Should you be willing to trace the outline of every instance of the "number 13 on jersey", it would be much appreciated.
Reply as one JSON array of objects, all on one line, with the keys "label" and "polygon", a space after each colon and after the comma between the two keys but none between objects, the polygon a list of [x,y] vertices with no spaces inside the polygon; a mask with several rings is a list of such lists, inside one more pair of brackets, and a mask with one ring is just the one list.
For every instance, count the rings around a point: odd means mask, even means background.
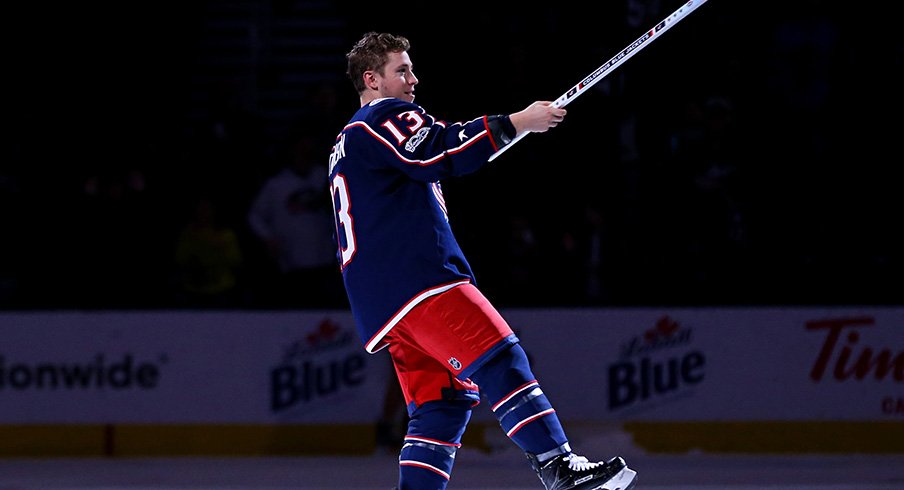
[{"label": "number 13 on jersey", "polygon": [[[356,250],[356,244],[353,226],[353,220],[350,210],[351,205],[345,177],[341,173],[332,178],[330,185],[331,193],[335,211],[334,215],[338,245],[341,256],[341,268],[346,267],[353,257]],[[342,134],[334,147],[330,157],[330,174],[338,162],[345,154],[344,150],[345,134]]]},{"label": "number 13 on jersey", "polygon": [[333,197],[335,212],[336,227],[338,244],[341,255],[341,268],[346,267],[354,255],[356,250],[356,245],[353,227],[353,219],[350,213],[350,201],[345,178],[342,174],[338,174],[332,179],[331,186],[331,192]]}]

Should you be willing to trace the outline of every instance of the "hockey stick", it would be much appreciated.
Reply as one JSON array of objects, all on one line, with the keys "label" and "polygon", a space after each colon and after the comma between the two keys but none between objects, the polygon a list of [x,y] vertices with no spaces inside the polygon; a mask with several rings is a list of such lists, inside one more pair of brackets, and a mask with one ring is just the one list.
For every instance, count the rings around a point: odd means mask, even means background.
[{"label": "hockey stick", "polygon": [[[706,2],[706,0],[689,0],[674,12],[614,56],[588,76],[571,88],[552,103],[555,108],[564,107],[605,77],[609,73],[642,49],[699,6]],[[508,144],[491,155],[488,161],[492,161],[529,133],[525,132],[517,136]]]}]

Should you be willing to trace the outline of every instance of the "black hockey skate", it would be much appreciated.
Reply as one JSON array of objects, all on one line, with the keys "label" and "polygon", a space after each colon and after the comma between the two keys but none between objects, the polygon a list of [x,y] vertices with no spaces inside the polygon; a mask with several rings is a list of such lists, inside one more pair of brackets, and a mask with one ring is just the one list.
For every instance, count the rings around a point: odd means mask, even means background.
[{"label": "black hockey skate", "polygon": [[541,465],[534,455],[528,454],[528,459],[547,490],[629,490],[634,487],[636,479],[636,472],[627,467],[625,461],[620,457],[615,457],[606,462],[590,462],[584,457],[571,453],[555,457]]}]

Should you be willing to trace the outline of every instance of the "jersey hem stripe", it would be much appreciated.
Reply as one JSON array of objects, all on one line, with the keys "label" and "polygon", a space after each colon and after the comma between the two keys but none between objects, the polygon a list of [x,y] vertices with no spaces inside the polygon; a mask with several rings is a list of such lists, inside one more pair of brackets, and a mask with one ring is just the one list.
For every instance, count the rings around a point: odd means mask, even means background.
[{"label": "jersey hem stripe", "polygon": [[413,308],[428,297],[441,293],[458,286],[470,283],[469,279],[446,284],[423,291],[408,302],[367,342],[365,348],[368,353],[374,353],[386,347],[388,344],[382,342],[382,340],[389,331]]}]

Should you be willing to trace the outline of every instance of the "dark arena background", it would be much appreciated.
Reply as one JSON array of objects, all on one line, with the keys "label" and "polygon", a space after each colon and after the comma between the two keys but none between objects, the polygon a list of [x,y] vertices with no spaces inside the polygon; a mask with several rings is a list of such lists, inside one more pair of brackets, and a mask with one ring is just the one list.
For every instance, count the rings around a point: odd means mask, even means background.
[{"label": "dark arena background", "polygon": [[[708,2],[615,71],[572,105],[566,123],[544,135],[531,135],[478,174],[444,182],[451,219],[483,290],[500,305],[777,305],[900,304],[902,296],[901,194],[898,190],[898,116],[902,108],[902,44],[898,35],[876,23],[882,14],[840,2],[800,1],[774,8],[715,0]],[[268,255],[248,229],[246,215],[252,197],[306,132],[318,139],[314,157],[326,163],[333,137],[356,109],[357,98],[344,74],[344,54],[365,30],[388,30],[408,36],[418,78],[417,101],[430,113],[451,121],[518,110],[535,99],[553,100],[677,7],[677,1],[611,1],[590,15],[583,6],[550,3],[528,8],[510,2],[450,5],[436,11],[424,5],[365,9],[335,1],[125,2],[117,5],[16,2],[10,6],[3,106],[7,124],[0,184],[4,229],[0,259],[0,305],[8,309],[181,307],[173,249],[197,199],[211,198],[221,223],[236,230],[244,253],[234,308],[267,307]]]}]

